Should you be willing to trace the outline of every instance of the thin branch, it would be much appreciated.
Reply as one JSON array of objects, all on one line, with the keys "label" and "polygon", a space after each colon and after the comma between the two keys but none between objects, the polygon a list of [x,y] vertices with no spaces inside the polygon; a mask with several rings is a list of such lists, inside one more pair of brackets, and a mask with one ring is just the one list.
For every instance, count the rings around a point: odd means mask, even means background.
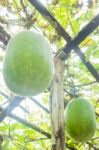
[{"label": "thin branch", "polygon": [[9,113],[9,117],[14,117],[12,118],[19,122],[32,129],[36,131],[41,134],[42,134],[47,137],[50,138],[51,138],[51,135],[38,127],[33,124],[31,124],[23,119],[11,113],[10,115]]},{"label": "thin branch", "polygon": [[27,7],[25,6],[23,0],[20,0],[20,2],[21,4],[26,17],[26,21],[28,21],[29,17],[29,15],[27,11]]},{"label": "thin branch", "polygon": [[71,38],[67,32],[63,32],[66,31],[64,29],[59,23],[53,16],[43,5],[39,0],[29,0],[30,3],[40,12],[43,16],[52,26],[57,32],[60,36],[61,36],[68,42],[72,41],[71,40]]},{"label": "thin branch", "polygon": [[[50,113],[50,111],[44,106],[35,99],[31,97],[29,97],[33,102],[45,111],[45,112]],[[0,91],[0,94],[4,96],[5,98],[11,101],[10,97],[8,96],[4,93]],[[28,111],[27,112],[29,111],[25,110],[25,108],[21,106],[18,107],[21,107],[24,111]]]},{"label": "thin branch", "polygon": [[45,111],[45,112],[50,113],[50,111],[40,103],[35,99],[31,97],[29,97],[33,102]]},{"label": "thin branch", "polygon": [[19,14],[20,19],[22,19],[20,12],[20,8],[19,8],[17,3],[16,0],[13,0],[15,6],[17,10],[18,16]]},{"label": "thin branch", "polygon": [[16,115],[12,113],[7,113],[6,109],[3,109],[1,106],[0,111],[0,113],[4,116],[8,116],[19,122],[32,129],[36,131],[41,134],[42,134],[47,137],[50,138],[51,138],[51,135],[38,127],[33,124],[30,123],[21,118]]},{"label": "thin branch", "polygon": [[4,50],[7,48],[2,44],[0,42],[0,47],[3,51]]},{"label": "thin branch", "polygon": [[99,149],[95,147],[92,143],[88,142],[86,142],[87,144],[95,150],[99,150]]},{"label": "thin branch", "polygon": [[95,84],[97,84],[97,81],[93,81],[88,83],[83,84],[75,85],[75,87],[79,87],[92,85]]},{"label": "thin branch", "polygon": [[81,49],[78,47],[76,47],[75,50],[76,53],[80,58],[83,63],[87,68],[96,80],[98,83],[99,81],[99,75],[95,68],[93,66],[90,62],[91,61],[87,61],[83,52],[79,50]]},{"label": "thin branch", "polygon": [[29,114],[29,111],[25,108],[23,106],[19,105],[19,109],[20,107],[25,113]]},{"label": "thin branch", "polygon": [[9,115],[13,110],[14,109],[24,100],[24,97],[14,96],[11,100],[10,104],[6,107],[5,112],[5,113],[0,116],[0,122],[2,122],[5,118],[5,117]]},{"label": "thin branch", "polygon": [[[11,102],[11,98],[7,95],[4,93],[0,91],[0,93],[3,97],[7,99],[7,101],[6,101],[2,104],[0,106],[2,106],[6,104],[7,103]],[[29,111],[25,108],[23,106],[19,105],[19,106],[24,112],[29,113]]]},{"label": "thin branch", "polygon": [[[88,83],[75,85],[75,87],[78,87],[87,86],[97,83],[97,81],[93,81]],[[67,86],[72,86],[72,84],[64,84]]]},{"label": "thin branch", "polygon": [[98,137],[93,138],[90,140],[95,140],[99,139],[99,135]]},{"label": "thin branch", "polygon": [[37,139],[34,139],[25,141],[25,143],[36,141],[45,140],[49,140],[51,138],[41,138]]},{"label": "thin branch", "polygon": [[69,95],[71,96],[73,94],[70,92],[65,88],[64,87],[64,92],[65,92]]},{"label": "thin branch", "polygon": [[0,16],[0,23],[8,25],[6,24],[8,24],[7,21]]},{"label": "thin branch", "polygon": [[[50,113],[50,111],[44,106],[35,99],[31,97],[28,98],[30,99],[37,105],[45,111],[45,112]],[[1,96],[2,95],[7,99],[11,101],[10,97],[8,96],[4,93],[0,91]],[[21,106],[21,110],[22,108],[25,112],[29,113],[24,107],[19,105],[20,108]]]},{"label": "thin branch", "polygon": [[[72,24],[69,14],[69,7],[67,7],[66,11],[67,9],[67,17],[71,28],[74,34],[75,34],[75,31]],[[66,2],[69,3],[69,0]]]},{"label": "thin branch", "polygon": [[0,95],[1,95],[5,98],[9,100],[10,100],[10,97],[1,91],[0,90]]}]

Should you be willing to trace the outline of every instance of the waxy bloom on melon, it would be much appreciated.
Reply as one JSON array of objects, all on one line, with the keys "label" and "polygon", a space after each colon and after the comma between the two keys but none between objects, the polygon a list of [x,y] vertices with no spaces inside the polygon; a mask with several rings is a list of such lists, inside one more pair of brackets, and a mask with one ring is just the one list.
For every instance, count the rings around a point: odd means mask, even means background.
[{"label": "waxy bloom on melon", "polygon": [[69,137],[78,142],[85,142],[91,139],[93,136],[95,132],[96,128],[96,121],[94,109],[90,102],[84,99],[85,98],[77,97],[79,98],[75,98],[68,103],[66,109],[66,114],[65,118],[66,124],[66,131]]},{"label": "waxy bloom on melon", "polygon": [[42,35],[35,32],[29,31],[22,31],[11,38],[7,46],[6,50],[5,59],[4,57],[3,71],[4,79],[6,84],[11,91],[19,95],[24,96],[31,96],[39,94],[45,90],[50,84],[52,80],[54,71],[53,70],[53,62],[51,50],[50,46],[48,42]]}]

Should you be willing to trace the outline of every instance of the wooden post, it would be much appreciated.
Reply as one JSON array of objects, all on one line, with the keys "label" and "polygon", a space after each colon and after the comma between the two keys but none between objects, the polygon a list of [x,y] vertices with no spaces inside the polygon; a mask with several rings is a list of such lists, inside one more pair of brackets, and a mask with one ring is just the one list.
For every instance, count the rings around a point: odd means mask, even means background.
[{"label": "wooden post", "polygon": [[63,83],[64,77],[64,61],[60,60],[59,58],[55,58],[55,73],[52,85],[52,89],[51,93],[50,102],[51,120],[52,130],[52,150],[65,150],[65,146],[64,129],[64,92],[63,87],[64,87]]}]

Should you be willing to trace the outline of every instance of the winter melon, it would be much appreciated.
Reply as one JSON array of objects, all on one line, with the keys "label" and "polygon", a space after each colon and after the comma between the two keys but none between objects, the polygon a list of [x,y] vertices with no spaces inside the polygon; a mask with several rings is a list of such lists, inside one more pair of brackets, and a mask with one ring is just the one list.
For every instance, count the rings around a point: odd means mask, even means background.
[{"label": "winter melon", "polygon": [[23,31],[16,34],[16,35],[11,38],[7,46],[3,66],[3,72],[4,80],[9,89],[13,92],[19,95],[24,96],[33,96],[39,94],[45,90],[50,84],[52,80],[54,71],[53,70],[53,62],[51,50],[50,46],[47,40],[40,34],[35,32],[29,31]]},{"label": "winter melon", "polygon": [[75,98],[68,103],[67,105],[65,117],[66,125],[66,132],[70,138],[71,137],[74,140],[78,142],[85,142],[92,138],[95,132],[96,128],[96,121],[94,109],[90,102],[84,99],[85,98],[77,97],[79,98]]}]

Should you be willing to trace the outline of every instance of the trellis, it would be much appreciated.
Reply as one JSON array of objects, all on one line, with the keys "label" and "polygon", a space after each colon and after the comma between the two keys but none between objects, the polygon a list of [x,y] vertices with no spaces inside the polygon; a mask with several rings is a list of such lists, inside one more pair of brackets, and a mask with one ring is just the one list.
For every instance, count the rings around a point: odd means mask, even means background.
[{"label": "trellis", "polygon": [[[71,51],[74,50],[74,51],[79,57],[83,63],[87,68],[93,76],[98,83],[99,81],[99,75],[94,66],[90,63],[91,62],[86,60],[84,53],[80,50],[79,45],[83,40],[99,26],[99,14],[90,21],[78,34],[73,40],[70,36],[59,23],[49,11],[37,0],[29,0],[29,1],[39,12],[49,23],[56,31],[58,34],[59,35],[65,39],[67,43],[61,50],[59,53],[57,53],[55,57],[59,60],[57,60],[59,66],[63,66],[63,70],[64,70],[64,66],[63,62],[68,58]],[[51,134],[30,123],[23,119],[12,113],[12,110],[16,108],[17,106],[24,110],[26,113],[26,110],[19,104],[26,98],[24,97],[14,96],[12,99],[5,94],[1,92],[0,93],[3,96],[8,100],[10,99],[9,105],[4,109],[0,105],[0,122],[2,121],[8,116],[23,124],[32,129],[44,135],[49,138],[51,138]],[[0,26],[0,32],[3,34],[0,34],[0,40],[2,40],[4,44],[5,46],[10,38],[10,35],[4,30],[2,26]],[[30,98],[34,103],[43,109],[46,113],[51,113],[49,112],[51,111],[46,108],[36,100],[32,98]],[[61,139],[60,141],[63,140],[64,136],[64,135],[60,137],[63,133],[63,131],[57,135]],[[53,150],[57,150],[56,145],[54,145],[55,143],[53,145]],[[63,102],[62,100],[61,104],[63,108],[64,107]],[[63,147],[59,149],[60,150],[64,150],[64,147]],[[59,138],[57,137],[53,137],[56,139]],[[59,67],[57,70],[59,71]],[[62,124],[60,125],[63,125],[63,121]],[[52,97],[50,98],[54,99]],[[55,103],[57,102],[56,100]],[[57,73],[59,73],[58,71]],[[58,143],[59,144],[59,140]],[[59,88],[60,90],[60,87]],[[64,127],[63,128],[64,130]]]}]

